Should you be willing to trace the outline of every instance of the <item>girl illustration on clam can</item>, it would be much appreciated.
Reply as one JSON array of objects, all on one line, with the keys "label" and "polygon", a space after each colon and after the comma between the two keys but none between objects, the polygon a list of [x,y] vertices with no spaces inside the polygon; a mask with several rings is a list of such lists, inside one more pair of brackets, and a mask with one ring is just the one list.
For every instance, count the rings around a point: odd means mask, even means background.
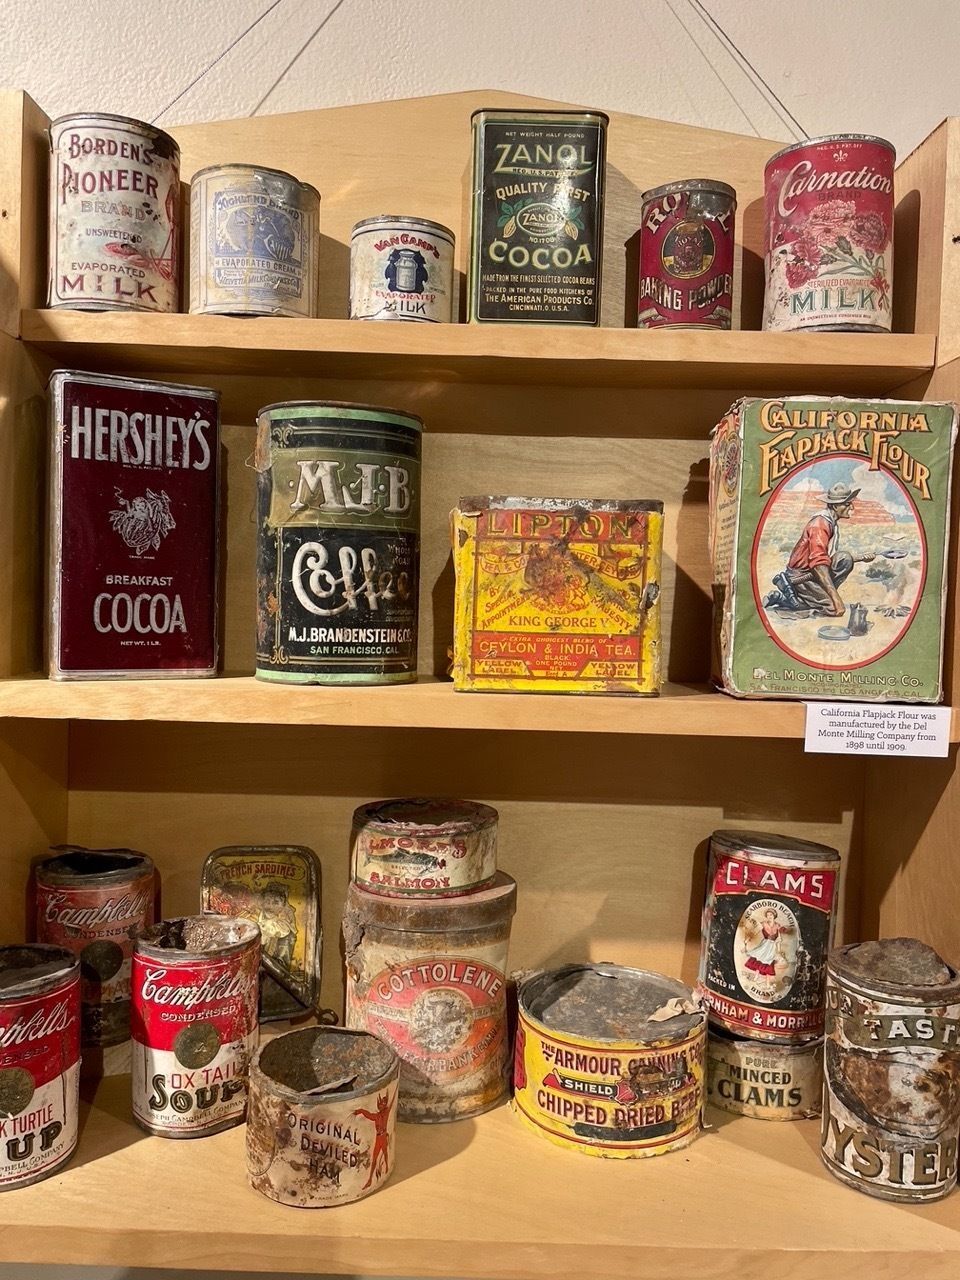
[{"label": "girl illustration on clam can", "polygon": [[745,967],[765,990],[774,991],[777,984],[777,963],[780,962],[782,968],[787,965],[787,958],[784,951],[782,935],[794,932],[790,925],[780,923],[775,909],[771,907],[764,910],[760,921],[751,916],[744,920],[745,946]]}]

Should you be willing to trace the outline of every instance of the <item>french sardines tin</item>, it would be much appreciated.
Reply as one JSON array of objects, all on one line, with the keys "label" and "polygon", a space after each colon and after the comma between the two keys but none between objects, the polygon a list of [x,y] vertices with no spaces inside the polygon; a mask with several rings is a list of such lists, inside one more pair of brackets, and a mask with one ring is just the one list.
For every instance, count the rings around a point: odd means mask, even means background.
[{"label": "french sardines tin", "polygon": [[777,1044],[737,1038],[711,1028],[708,1035],[707,1102],[721,1109],[765,1120],[782,1121],[812,1118],[820,1115],[823,1084],[823,1039],[819,1038],[802,1044]]},{"label": "french sardines tin", "polygon": [[260,1049],[251,1067],[249,1112],[246,1128],[247,1175],[253,1188],[279,1203],[308,1208],[318,1208],[357,1201],[380,1189],[394,1168],[399,1059],[386,1043],[361,1031],[324,1027],[309,1027],[276,1037]]},{"label": "french sardines tin", "polygon": [[351,841],[352,874],[354,881],[370,891],[394,895],[453,896],[468,893],[491,883],[496,874],[498,812],[490,806],[466,800],[425,798],[407,798],[370,803],[355,809]]},{"label": "french sardines tin", "polygon": [[401,411],[329,402],[291,402],[267,406],[258,415],[256,466],[258,472],[256,676],[262,679],[293,683],[382,684],[416,680],[420,534],[420,485],[421,419]]},{"label": "french sardines tin", "polygon": [[320,195],[315,188],[282,171],[244,164],[224,164],[198,170],[191,183],[190,313],[314,317],[318,315]]},{"label": "french sardines tin", "polygon": [[828,961],[824,1105],[820,1149],[826,1167],[842,1181],[879,1198],[921,1203],[942,1198],[956,1185],[960,1112],[960,974],[927,945],[913,938],[895,938],[840,947]]},{"label": "french sardines tin", "polygon": [[80,961],[82,1034],[83,1046],[105,1047],[125,1042],[130,1038],[131,964],[134,936],[153,922],[156,890],[154,865],[147,855],[127,849],[103,850],[69,847],[36,865],[37,941],[61,946],[77,955]]},{"label": "french sardines tin", "polygon": [[257,1004],[260,939],[258,927],[249,920],[206,914],[197,916],[165,920],[142,932],[136,940],[132,968],[132,1099],[134,1120],[147,1131],[169,1138],[203,1137],[241,1123],[246,1110],[248,1069],[258,1038]]},{"label": "french sardines tin", "polygon": [[37,944],[0,947],[0,1191],[33,1184],[58,1171],[74,1152],[78,1138],[80,1051],[80,976],[78,959],[66,948]]},{"label": "french sardines tin", "polygon": [[678,980],[647,971],[607,964],[577,964],[520,978],[518,982],[519,1017],[515,1047],[514,1109],[526,1124],[553,1141],[589,1155],[618,1158],[659,1155],[689,1145],[701,1130],[704,1092],[705,1019],[690,990]]},{"label": "french sardines tin", "polygon": [[51,433],[49,611],[49,672],[53,679],[124,678],[210,676],[216,674],[219,511],[219,393],[211,390],[114,376],[58,370],[50,378]]},{"label": "french sardines tin", "polygon": [[482,110],[473,114],[472,240],[470,257],[468,321],[555,323],[597,326],[600,321],[604,192],[607,116],[601,112]]},{"label": "french sardines tin", "polygon": [[351,232],[349,315],[354,319],[411,321],[433,323],[450,323],[454,318],[454,233],[441,224],[422,218],[383,215],[359,221]]},{"label": "french sardines tin", "polygon": [[48,307],[96,310],[178,311],[180,295],[180,157],[178,145],[168,134],[149,124],[117,115],[85,113],[60,117],[50,124],[49,265]]},{"label": "french sardines tin", "polygon": [[806,1041],[823,1035],[824,970],[834,931],[834,913],[838,889],[839,852],[827,846],[780,835],[722,829],[710,837],[705,908],[703,913],[699,992],[709,1012],[710,1024],[759,1040],[787,1043]]},{"label": "french sardines tin", "polygon": [[776,153],[765,166],[766,289],[763,325],[764,330],[852,330],[885,332],[891,329],[895,147],[885,139],[864,135],[844,134],[806,140]]},{"label": "french sardines tin", "polygon": [[638,327],[645,328],[673,326],[730,330],[732,323],[736,192],[727,184],[713,180],[697,179],[668,183],[643,193],[640,236],[640,273]]}]

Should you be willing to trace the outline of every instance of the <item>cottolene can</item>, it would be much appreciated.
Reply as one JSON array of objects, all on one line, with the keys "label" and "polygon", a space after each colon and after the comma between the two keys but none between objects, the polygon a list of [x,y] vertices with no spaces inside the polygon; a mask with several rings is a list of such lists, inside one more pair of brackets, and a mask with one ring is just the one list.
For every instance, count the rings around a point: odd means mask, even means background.
[{"label": "cottolene can", "polygon": [[178,144],[167,133],[149,124],[122,116],[99,113],[81,113],[59,117],[49,126],[50,160],[48,307],[57,308],[175,312],[180,306],[181,232],[180,155]]},{"label": "cottolene can", "polygon": [[507,1094],[509,1065],[505,975],[511,922],[516,907],[516,881],[500,871],[492,885],[463,897],[434,899],[389,898],[351,883],[343,923],[346,958],[346,1019],[349,1027],[367,1031],[391,1045],[401,1059],[399,1117],[403,1121],[442,1122],[476,1114],[498,1105]]},{"label": "cottolene can", "polygon": [[424,798],[408,798],[376,802],[358,807],[353,817],[351,860],[353,880],[370,891],[392,895],[441,896],[463,895],[490,884],[496,875],[498,812],[492,807],[471,801]]},{"label": "cottolene can", "polygon": [[391,684],[417,680],[417,628],[420,549],[420,465],[422,422],[418,417],[398,410],[331,402],[289,402],[266,406],[258,415],[255,465],[258,472],[256,677],[290,683]]},{"label": "cottolene can", "polygon": [[698,991],[707,1006],[711,1025],[748,1038],[783,1043],[802,1042],[822,1036],[825,967],[834,932],[834,913],[838,887],[839,853],[828,846],[775,834],[730,830],[715,831],[710,840]]},{"label": "cottolene can", "polygon": [[280,1035],[260,1048],[251,1066],[249,1111],[246,1129],[246,1151],[249,1182],[253,1188],[278,1203],[307,1208],[319,1208],[358,1201],[381,1189],[394,1168],[399,1059],[386,1043],[362,1031],[325,1027],[309,1027]]},{"label": "cottolene can", "polygon": [[357,222],[351,233],[349,314],[351,319],[391,320],[449,324],[454,318],[454,233],[442,224],[421,218],[390,215],[382,215]]},{"label": "cottolene can", "polygon": [[775,154],[765,165],[765,252],[766,286],[763,325],[764,330],[824,330],[890,332],[892,320],[894,183],[895,149],[891,143],[879,137],[856,134],[838,134],[802,141]]},{"label": "cottolene can", "polygon": [[638,328],[680,327],[730,330],[732,323],[736,191],[725,183],[705,178],[669,183],[643,193],[640,236],[640,279],[638,305]]},{"label": "cottolene can", "polygon": [[141,933],[136,940],[132,968],[132,1096],[134,1120],[146,1131],[172,1139],[207,1136],[240,1123],[245,1116],[249,1064],[257,1044],[258,973],[260,958],[260,931],[252,921],[210,914],[164,920]]},{"label": "cottolene can", "polygon": [[707,1101],[720,1109],[765,1120],[784,1121],[810,1118],[820,1116],[823,1082],[823,1038],[800,1044],[780,1044],[735,1038],[722,1031],[711,1029],[708,1036],[707,1063]]},{"label": "cottolene can", "polygon": [[527,1125],[554,1142],[594,1156],[624,1158],[658,1155],[687,1146],[697,1137],[702,1125],[706,1031],[705,1017],[689,988],[678,980],[648,971],[610,964],[572,964],[559,969],[535,973],[518,979],[519,1012],[514,1063],[514,1109]]},{"label": "cottolene can", "polygon": [[320,194],[313,186],[279,170],[244,164],[213,165],[196,172],[191,183],[190,312],[201,314],[301,317],[317,317],[319,304],[319,258]]},{"label": "cottolene can", "polygon": [[68,846],[37,865],[35,870],[38,942],[58,945],[76,954],[80,960],[82,1036],[83,1046],[106,1047],[122,1043],[130,1039],[131,960],[135,935],[154,921],[155,873],[153,861],[143,853],[125,849],[94,850]]},{"label": "cottolene can", "polygon": [[960,1117],[960,974],[927,945],[913,938],[894,938],[843,946],[830,954],[827,970],[825,1068],[821,1152],[826,1167],[840,1180],[878,1198],[922,1203],[945,1197],[956,1184]]},{"label": "cottolene can", "polygon": [[78,1140],[80,1056],[80,967],[77,958],[64,947],[37,944],[0,947],[0,1169],[0,1191],[25,1186],[50,1176],[71,1158]]}]

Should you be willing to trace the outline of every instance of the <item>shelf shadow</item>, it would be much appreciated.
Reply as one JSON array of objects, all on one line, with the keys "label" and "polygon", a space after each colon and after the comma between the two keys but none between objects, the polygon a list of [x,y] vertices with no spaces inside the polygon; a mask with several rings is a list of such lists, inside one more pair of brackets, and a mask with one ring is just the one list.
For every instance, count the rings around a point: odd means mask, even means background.
[{"label": "shelf shadow", "polygon": [[397,1151],[396,1166],[389,1182],[393,1186],[431,1170],[454,1158],[469,1145],[476,1133],[476,1123],[472,1118],[438,1124],[412,1124],[402,1123],[398,1128],[396,1147]]},{"label": "shelf shadow", "polygon": [[147,1134],[138,1128],[133,1119],[130,1100],[130,1076],[125,1075],[100,1079],[91,1078],[81,1082],[78,1144],[76,1152],[66,1167],[63,1176],[69,1177],[72,1171],[112,1155],[148,1138]]}]

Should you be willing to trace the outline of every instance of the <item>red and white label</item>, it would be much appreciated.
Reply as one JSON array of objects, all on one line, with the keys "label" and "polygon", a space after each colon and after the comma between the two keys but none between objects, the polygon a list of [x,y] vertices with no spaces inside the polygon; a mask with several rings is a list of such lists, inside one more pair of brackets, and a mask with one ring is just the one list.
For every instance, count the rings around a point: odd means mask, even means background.
[{"label": "red and white label", "polygon": [[836,871],[828,869],[811,870],[801,867],[777,867],[769,864],[746,861],[733,856],[718,854],[716,860],[716,871],[713,888],[716,895],[756,892],[783,896],[819,910],[829,915],[833,906]]}]

